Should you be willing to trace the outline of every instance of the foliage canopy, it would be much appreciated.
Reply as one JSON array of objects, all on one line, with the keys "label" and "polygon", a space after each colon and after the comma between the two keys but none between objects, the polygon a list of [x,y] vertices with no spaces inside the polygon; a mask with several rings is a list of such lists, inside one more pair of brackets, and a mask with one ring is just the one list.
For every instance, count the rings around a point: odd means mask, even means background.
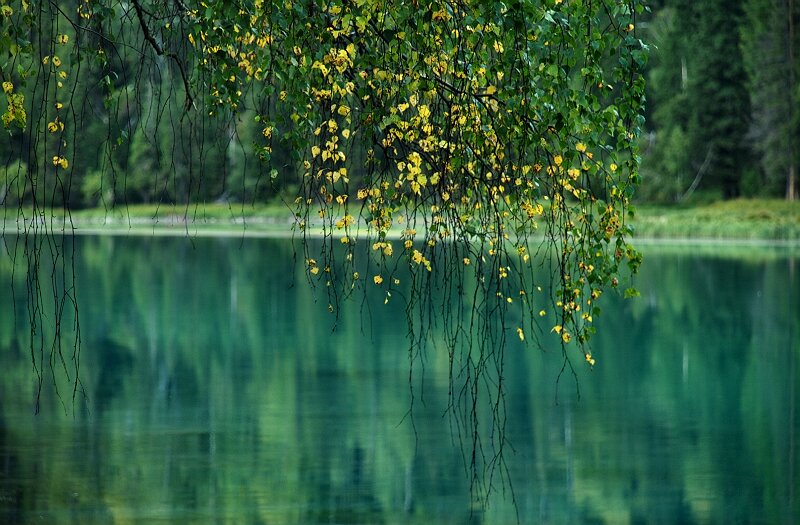
[{"label": "foliage canopy", "polygon": [[[26,238],[40,239],[24,246],[26,260],[35,261],[42,238],[55,238],[60,226],[46,220],[46,206],[71,203],[72,179],[82,175],[82,130],[100,115],[106,126],[105,169],[115,176],[114,152],[129,146],[142,166],[120,166],[122,179],[136,188],[147,184],[145,143],[156,140],[149,123],[167,117],[180,124],[190,122],[189,135],[202,128],[229,129],[230,143],[237,143],[243,116],[260,131],[251,141],[261,162],[255,169],[277,184],[289,177],[296,199],[289,202],[300,238],[322,237],[321,252],[303,244],[308,279],[324,288],[331,312],[352,291],[379,289],[388,302],[403,270],[413,279],[413,295],[406,297],[412,357],[430,340],[432,326],[442,326],[453,369],[452,411],[460,425],[477,428],[476,402],[486,396],[496,423],[503,422],[502,357],[508,335],[525,343],[552,336],[560,345],[566,370],[577,356],[589,366],[596,364],[588,344],[602,291],[617,286],[621,264],[636,269],[641,258],[628,242],[631,193],[638,181],[637,139],[643,122],[645,46],[637,36],[636,19],[645,10],[640,0],[451,1],[377,2],[373,0],[241,1],[27,2],[2,2],[0,47],[7,139],[19,146],[6,162],[5,195],[14,184],[21,202],[32,204],[32,218],[23,206],[17,213]],[[192,190],[203,186],[203,175],[178,184],[167,171],[160,185],[184,188],[179,202],[192,201]],[[432,299],[433,287],[461,297],[468,308],[454,313]],[[486,436],[493,450],[503,450],[502,423]],[[202,154],[188,150],[182,161],[202,174]],[[35,264],[30,264],[31,296],[40,302]],[[67,298],[74,297],[71,285],[54,283]],[[472,450],[483,450],[476,432]]]}]

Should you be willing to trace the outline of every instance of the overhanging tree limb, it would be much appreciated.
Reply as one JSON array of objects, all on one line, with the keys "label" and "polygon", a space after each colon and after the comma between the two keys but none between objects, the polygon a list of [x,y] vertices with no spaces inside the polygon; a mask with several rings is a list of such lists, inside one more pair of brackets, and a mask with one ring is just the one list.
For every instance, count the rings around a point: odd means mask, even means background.
[{"label": "overhanging tree limb", "polygon": [[[411,280],[408,306],[410,369],[427,348],[443,344],[452,363],[450,414],[465,436],[467,465],[485,495],[493,488],[495,468],[505,472],[505,351],[510,344],[560,347],[564,370],[596,364],[590,345],[602,293],[616,287],[621,266],[635,270],[641,258],[628,241],[631,231],[625,221],[638,171],[637,139],[644,100],[642,74],[648,47],[637,37],[636,14],[644,8],[639,1],[598,0],[591,2],[517,2],[513,7],[491,2],[380,2],[372,0],[317,2],[206,2],[205,10],[180,9],[180,22],[153,31],[154,21],[172,16],[164,4],[132,0],[134,16],[114,17],[119,6],[100,1],[81,16],[97,17],[100,31],[114,31],[176,63],[183,82],[175,87],[144,61],[123,56],[114,64],[96,50],[105,75],[109,128],[119,132],[107,149],[134,175],[151,152],[138,140],[136,156],[119,153],[135,133],[142,133],[148,106],[170,102],[141,96],[121,111],[111,99],[134,93],[146,82],[111,82],[114,67],[164,82],[171,95],[183,89],[187,102],[182,115],[199,116],[201,135],[212,117],[222,116],[220,127],[240,126],[250,132],[265,171],[290,182],[295,233],[302,239],[305,273],[312,285],[320,285],[335,316],[341,300],[358,293],[380,293],[388,300],[401,279]],[[182,139],[180,124],[172,122],[169,166],[204,164],[202,140],[195,150],[196,127]],[[189,188],[172,200],[187,203],[212,181],[169,174],[174,185]],[[61,60],[41,65],[38,81],[52,86],[71,78]],[[58,122],[49,114],[39,122],[60,133]],[[67,159],[57,157],[53,169],[66,169]],[[481,420],[486,414],[493,423],[485,433]],[[450,299],[462,301],[453,313]]]},{"label": "overhanging tree limb", "polygon": [[184,87],[186,100],[185,101],[185,108],[187,111],[193,107],[194,101],[192,95],[192,89],[182,60],[174,53],[165,51],[154,37],[151,32],[145,20],[145,14],[140,2],[140,0],[131,0],[141,28],[143,37],[158,56],[164,56],[170,59],[176,64],[182,79]]}]

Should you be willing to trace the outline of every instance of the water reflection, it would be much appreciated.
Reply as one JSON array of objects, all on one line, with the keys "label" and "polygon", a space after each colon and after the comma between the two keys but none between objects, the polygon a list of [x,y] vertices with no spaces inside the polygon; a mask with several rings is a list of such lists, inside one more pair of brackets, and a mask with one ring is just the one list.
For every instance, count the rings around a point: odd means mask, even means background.
[{"label": "water reflection", "polygon": [[[409,406],[408,365],[401,303],[374,300],[365,326],[360,303],[346,305],[335,332],[325,306],[306,285],[291,286],[300,271],[288,240],[89,237],[75,239],[83,347],[83,379],[89,407],[65,414],[57,397],[46,391],[41,416],[30,414],[33,394],[27,327],[11,313],[9,260],[0,260],[0,291],[6,309],[0,323],[0,522],[108,523],[133,521],[267,523],[514,523],[518,513],[522,523],[792,523],[800,521],[798,506],[797,383],[800,295],[795,257],[765,253],[732,258],[652,251],[636,283],[644,296],[634,302],[608,297],[594,350],[599,366],[579,373],[580,401],[570,380],[555,384],[560,364],[557,354],[509,347],[506,382],[511,450],[506,451],[514,493],[499,486],[485,512],[472,501],[460,448],[443,413],[448,397],[447,356],[431,352],[425,360],[425,403],[415,403],[414,426],[406,416]],[[24,312],[24,287],[18,287],[17,311]]]}]

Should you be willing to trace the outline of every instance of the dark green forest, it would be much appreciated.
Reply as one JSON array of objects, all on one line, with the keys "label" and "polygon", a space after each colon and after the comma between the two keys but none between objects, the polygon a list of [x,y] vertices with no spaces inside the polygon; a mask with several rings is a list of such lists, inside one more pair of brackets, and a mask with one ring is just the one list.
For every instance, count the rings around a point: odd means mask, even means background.
[{"label": "dark green forest", "polygon": [[[32,185],[25,175],[32,166],[45,178],[36,184],[37,202],[76,209],[142,203],[231,202],[268,202],[280,197],[295,198],[300,181],[299,156],[279,137],[266,137],[258,116],[271,111],[262,105],[275,103],[284,93],[274,93],[272,102],[242,92],[237,114],[214,114],[198,99],[187,110],[182,68],[170,57],[151,54],[132,9],[106,14],[115,20],[111,36],[83,31],[79,38],[96,38],[91,47],[101,49],[98,55],[84,56],[73,50],[70,56],[59,56],[58,42],[38,51],[44,65],[58,76],[57,84],[43,88],[35,81],[17,87],[34,108],[27,117],[59,128],[69,122],[62,134],[29,136],[29,132],[9,125],[0,144],[0,201],[7,207],[32,201]],[[800,100],[797,22],[800,9],[793,0],[666,0],[649,2],[649,11],[636,28],[651,47],[647,75],[647,123],[641,138],[641,185],[635,198],[640,202],[676,203],[744,197],[775,197],[796,198]],[[71,148],[68,178],[57,163],[48,163],[41,152],[58,150],[58,139]],[[74,26],[46,28],[66,40],[77,38]],[[69,115],[62,116],[54,103],[61,93],[69,93]],[[204,85],[204,69],[189,66],[192,85]],[[64,12],[80,13],[82,2],[59,1]],[[0,109],[7,113],[14,103],[14,93],[5,92]],[[268,138],[272,147],[270,163],[259,162]],[[188,42],[171,42],[171,49],[184,50],[189,62]],[[13,48],[13,33],[5,35],[4,48]],[[367,156],[356,147],[350,159]],[[358,181],[358,169],[351,170],[352,177]]]},{"label": "dark green forest", "polygon": [[798,47],[797,23],[800,19],[800,8],[794,0],[665,0],[651,3],[651,16],[645,31],[652,48],[648,76],[648,109],[647,130],[642,139],[642,182],[639,199],[673,202],[704,196],[709,199],[762,196],[796,198],[799,126]]}]

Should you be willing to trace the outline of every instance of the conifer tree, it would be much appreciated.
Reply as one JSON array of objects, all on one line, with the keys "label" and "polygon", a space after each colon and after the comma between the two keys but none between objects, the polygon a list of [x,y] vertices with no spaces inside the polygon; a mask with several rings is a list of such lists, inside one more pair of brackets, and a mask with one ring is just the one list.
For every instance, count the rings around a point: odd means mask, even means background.
[{"label": "conifer tree", "polygon": [[718,187],[726,198],[738,197],[741,191],[740,183],[750,155],[746,138],[749,113],[749,99],[744,80],[744,69],[739,42],[739,23],[741,15],[741,1],[706,0],[702,6],[695,6],[697,17],[697,30],[693,32],[693,59],[690,63],[689,89],[690,93],[690,106],[695,109],[691,123],[691,132],[696,164],[708,155],[711,159],[705,181]]},{"label": "conifer tree", "polygon": [[653,28],[658,51],[650,77],[654,108],[653,112],[655,143],[650,160],[654,164],[646,171],[659,175],[656,184],[665,184],[677,201],[687,197],[696,189],[711,191],[729,199],[741,194],[741,182],[750,163],[748,136],[749,101],[740,46],[741,1],[704,0],[697,2],[682,0],[668,0],[655,17]]},{"label": "conifer tree", "polygon": [[797,195],[797,176],[800,105],[800,90],[797,85],[799,35],[796,30],[800,15],[800,8],[794,0],[746,0],[744,7],[745,22],[741,27],[742,53],[747,76],[752,110],[750,135],[761,170],[759,184],[767,194],[785,194],[786,199],[793,200]]}]

